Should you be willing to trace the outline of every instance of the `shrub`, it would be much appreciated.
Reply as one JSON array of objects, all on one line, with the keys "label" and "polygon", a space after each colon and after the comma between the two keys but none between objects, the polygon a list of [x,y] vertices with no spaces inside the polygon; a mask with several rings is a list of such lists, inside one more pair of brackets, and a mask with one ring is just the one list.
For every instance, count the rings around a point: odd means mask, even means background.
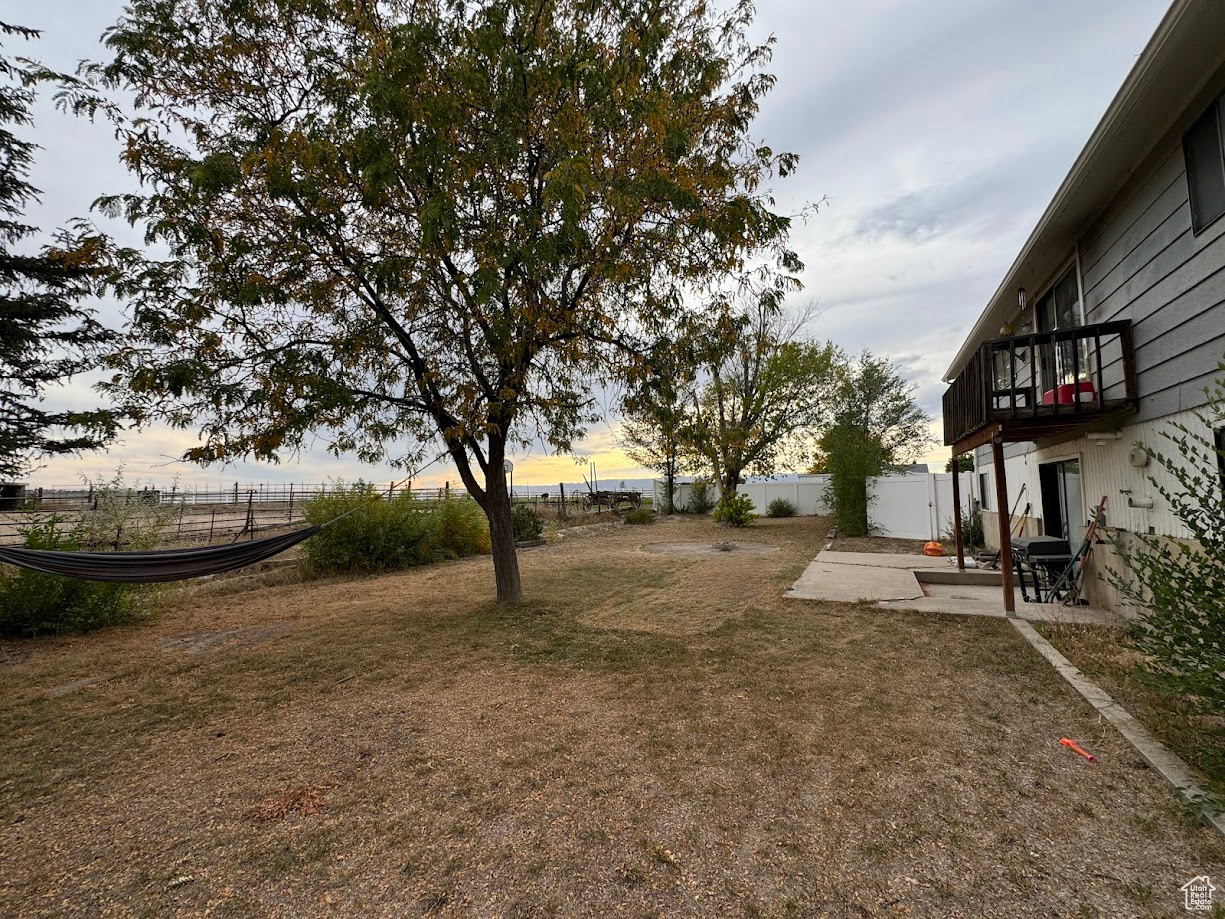
[{"label": "shrub", "polygon": [[82,549],[93,551],[116,549],[135,551],[152,549],[164,543],[166,532],[179,515],[182,505],[177,502],[162,503],[160,494],[147,486],[131,488],[126,485],[122,468],[110,479],[86,480],[93,494],[90,506],[75,520],[67,537],[69,541]]},{"label": "shrub", "polygon": [[335,520],[303,544],[302,566],[307,575],[368,574],[399,569],[488,552],[489,538],[484,516],[475,502],[465,498],[450,498],[435,502],[418,501],[409,494],[398,495],[391,499],[372,500],[374,492],[371,486],[360,483],[312,499],[304,506],[307,522],[319,524]]},{"label": "shrub", "polygon": [[[12,569],[10,573],[0,573],[0,634],[25,637],[90,631],[107,626],[137,621],[153,614],[158,587],[153,585],[93,582],[22,569]],[[61,551],[73,551],[83,548],[78,535],[83,530],[79,523],[68,528],[61,517],[48,517],[22,530],[27,548]]]},{"label": "shrub", "polygon": [[753,500],[746,495],[738,492],[731,494],[726,494],[715,509],[713,517],[714,522],[734,527],[744,527],[750,525],[755,516]]},{"label": "shrub", "polygon": [[655,516],[652,510],[643,507],[630,510],[623,515],[623,520],[626,524],[637,525],[644,525],[651,524],[655,521]]},{"label": "shrub", "polygon": [[690,484],[690,494],[687,505],[687,512],[697,514],[707,514],[716,506],[713,494],[713,489],[709,481],[699,478]]},{"label": "shrub", "polygon": [[798,510],[797,506],[792,502],[782,497],[778,497],[769,502],[767,510],[767,516],[774,518],[783,518],[795,516]]},{"label": "shrub", "polygon": [[543,531],[543,520],[537,512],[531,505],[523,504],[515,504],[512,509],[511,519],[516,541],[533,541],[541,538]]},{"label": "shrub", "polygon": [[856,423],[839,423],[830,428],[823,436],[821,441],[830,478],[825,490],[825,499],[833,514],[839,536],[860,537],[870,535],[871,529],[869,510],[874,496],[868,494],[867,479],[882,474],[888,467],[886,452],[879,440],[873,438]]},{"label": "shrub", "polygon": [[1190,539],[1165,538],[1141,533],[1116,534],[1113,540],[1122,568],[1108,570],[1107,579],[1139,612],[1132,626],[1133,643],[1146,655],[1146,668],[1175,695],[1183,697],[1206,713],[1219,714],[1225,703],[1225,598],[1225,498],[1218,482],[1222,453],[1210,437],[1225,421],[1225,375],[1208,394],[1207,410],[1195,413],[1208,436],[1183,424],[1174,424],[1161,434],[1177,455],[1163,453],[1142,444],[1138,445],[1166,472],[1170,486],[1150,475],[1150,483],[1191,535]]},{"label": "shrub", "polygon": [[[985,546],[985,542],[981,510],[976,502],[972,502],[972,506],[969,512],[960,514],[963,543],[964,548],[977,548]],[[954,528],[950,524],[948,533],[946,538],[951,541],[955,540]]]},{"label": "shrub", "polygon": [[474,500],[459,498],[447,498],[436,503],[429,514],[430,536],[434,556],[450,559],[488,553],[491,549],[487,521],[483,512]]}]

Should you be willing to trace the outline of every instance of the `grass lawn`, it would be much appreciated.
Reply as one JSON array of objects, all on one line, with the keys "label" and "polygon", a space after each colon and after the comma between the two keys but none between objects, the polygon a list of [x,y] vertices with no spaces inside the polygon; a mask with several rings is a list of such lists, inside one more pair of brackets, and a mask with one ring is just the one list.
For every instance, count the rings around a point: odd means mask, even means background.
[{"label": "grass lawn", "polygon": [[[781,598],[824,541],[826,519],[766,520],[732,535],[702,519],[681,516],[651,526],[598,528],[520,554],[529,604],[509,612],[494,607],[489,559],[474,559],[377,578],[306,583],[234,578],[178,592],[158,621],[85,637],[5,645],[0,651],[0,916],[796,916],[1133,916],[1182,914],[1181,884],[1197,874],[1225,874],[1225,841],[1183,812],[1160,779],[1002,620],[927,615]],[[728,539],[776,547],[769,553],[670,554],[644,551],[645,544]],[[1100,757],[1090,766],[1057,743],[1071,736]]]},{"label": "grass lawn", "polygon": [[1141,670],[1141,656],[1127,645],[1125,630],[1060,624],[1043,624],[1038,627],[1046,638],[1077,667],[1109,693],[1163,742],[1203,776],[1207,787],[1217,795],[1225,799],[1225,716],[1203,714],[1184,697],[1163,689]]}]

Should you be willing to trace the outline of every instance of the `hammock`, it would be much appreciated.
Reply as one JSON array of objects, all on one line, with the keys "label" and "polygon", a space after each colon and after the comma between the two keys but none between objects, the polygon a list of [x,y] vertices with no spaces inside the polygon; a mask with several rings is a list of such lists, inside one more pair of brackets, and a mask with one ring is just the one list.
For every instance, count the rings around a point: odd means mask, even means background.
[{"label": "hammock", "polygon": [[[93,581],[143,583],[174,581],[226,572],[255,564],[289,549],[314,535],[321,529],[365,508],[381,497],[376,493],[370,499],[330,520],[282,535],[215,547],[119,552],[52,551],[0,546],[0,562],[45,573]],[[441,460],[443,453],[405,478],[391,485],[392,490]]]},{"label": "hammock", "polygon": [[179,549],[115,552],[73,552],[40,550],[15,547],[0,547],[0,562],[45,573],[95,581],[139,583],[173,581],[225,572],[257,563],[282,552],[311,537],[321,529],[321,525],[313,525],[290,533],[222,546]]}]

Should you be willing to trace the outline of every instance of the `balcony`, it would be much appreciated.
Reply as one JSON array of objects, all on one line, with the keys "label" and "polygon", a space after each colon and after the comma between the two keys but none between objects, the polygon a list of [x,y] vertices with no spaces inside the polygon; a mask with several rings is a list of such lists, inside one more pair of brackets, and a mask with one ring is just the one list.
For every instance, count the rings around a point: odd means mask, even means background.
[{"label": "balcony", "polygon": [[944,442],[959,452],[967,451],[1000,435],[1004,441],[1029,441],[1053,443],[1080,435],[1083,431],[1109,427],[1138,407],[1131,323],[1124,320],[987,341],[952,382],[943,398]]}]

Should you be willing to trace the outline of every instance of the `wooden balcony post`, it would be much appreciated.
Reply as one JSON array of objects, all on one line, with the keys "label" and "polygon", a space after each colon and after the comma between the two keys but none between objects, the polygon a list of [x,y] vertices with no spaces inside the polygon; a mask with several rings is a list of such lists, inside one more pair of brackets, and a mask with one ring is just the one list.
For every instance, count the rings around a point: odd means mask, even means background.
[{"label": "wooden balcony post", "polygon": [[997,515],[999,520],[1000,560],[1002,578],[1004,607],[1007,617],[1015,618],[1015,602],[1013,586],[1013,562],[1011,552],[1011,521],[1006,483],[1002,436],[998,432],[992,439],[992,447],[996,492]]},{"label": "wooden balcony post", "polygon": [[959,483],[960,473],[958,461],[959,455],[955,447],[952,452],[952,485],[954,534],[956,546],[958,571],[965,571],[963,536],[960,513],[961,509],[960,496],[960,487]]}]

